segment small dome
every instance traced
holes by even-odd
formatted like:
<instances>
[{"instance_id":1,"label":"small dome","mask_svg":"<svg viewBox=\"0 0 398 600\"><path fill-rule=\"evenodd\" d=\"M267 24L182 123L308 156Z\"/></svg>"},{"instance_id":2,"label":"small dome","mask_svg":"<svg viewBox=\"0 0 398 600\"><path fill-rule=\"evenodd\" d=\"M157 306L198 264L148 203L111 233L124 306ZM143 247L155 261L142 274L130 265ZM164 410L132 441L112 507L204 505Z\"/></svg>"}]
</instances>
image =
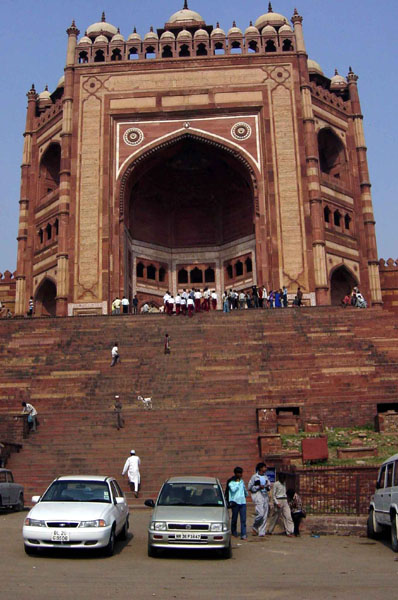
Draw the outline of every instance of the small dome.
<instances>
[{"instance_id":1,"label":"small dome","mask_svg":"<svg viewBox=\"0 0 398 600\"><path fill-rule=\"evenodd\" d=\"M285 24L289 23L288 19L282 15L278 13L273 12L272 6L270 1L268 8L268 13L263 14L256 20L255 25L258 29L262 29L266 25L271 25L274 27L279 27Z\"/></svg>"},{"instance_id":2,"label":"small dome","mask_svg":"<svg viewBox=\"0 0 398 600\"><path fill-rule=\"evenodd\" d=\"M90 45L92 44L92 40L85 34L79 41L77 45L81 45L90 44Z\"/></svg>"},{"instance_id":3,"label":"small dome","mask_svg":"<svg viewBox=\"0 0 398 600\"><path fill-rule=\"evenodd\" d=\"M158 36L156 32L153 31L153 27L151 25L150 30L144 37L144 40L149 40L151 39L158 40Z\"/></svg>"},{"instance_id":4,"label":"small dome","mask_svg":"<svg viewBox=\"0 0 398 600\"><path fill-rule=\"evenodd\" d=\"M343 89L347 87L347 82L345 78L338 73L337 69L336 68L335 73L335 74L331 79L330 89L333 90Z\"/></svg>"},{"instance_id":5,"label":"small dome","mask_svg":"<svg viewBox=\"0 0 398 600\"><path fill-rule=\"evenodd\" d=\"M47 84L45 88L38 96L39 101L47 100L51 101L51 95L49 91L48 92L48 87Z\"/></svg>"},{"instance_id":6,"label":"small dome","mask_svg":"<svg viewBox=\"0 0 398 600\"><path fill-rule=\"evenodd\" d=\"M62 76L61 77L58 82L57 87L56 89L61 88L63 88L65 84L65 77L64 75Z\"/></svg>"},{"instance_id":7,"label":"small dome","mask_svg":"<svg viewBox=\"0 0 398 600\"><path fill-rule=\"evenodd\" d=\"M204 23L202 16L198 13L189 9L187 1L185 1L183 9L178 11L171 16L167 22L169 24L173 24L196 21L194 22Z\"/></svg>"},{"instance_id":8,"label":"small dome","mask_svg":"<svg viewBox=\"0 0 398 600\"><path fill-rule=\"evenodd\" d=\"M250 24L245 31L245 35L259 35L259 30L254 26L253 25L251 21L250 20Z\"/></svg>"},{"instance_id":9,"label":"small dome","mask_svg":"<svg viewBox=\"0 0 398 600\"><path fill-rule=\"evenodd\" d=\"M284 25L279 28L279 33L293 33L293 31L291 27L287 24Z\"/></svg>"},{"instance_id":10,"label":"small dome","mask_svg":"<svg viewBox=\"0 0 398 600\"><path fill-rule=\"evenodd\" d=\"M108 39L103 35L99 35L99 36L95 38L94 43L95 44L108 43Z\"/></svg>"},{"instance_id":11,"label":"small dome","mask_svg":"<svg viewBox=\"0 0 398 600\"><path fill-rule=\"evenodd\" d=\"M136 28L134 28L134 31L129 35L128 40L129 41L141 41L141 36L136 32Z\"/></svg>"},{"instance_id":12,"label":"small dome","mask_svg":"<svg viewBox=\"0 0 398 600\"><path fill-rule=\"evenodd\" d=\"M212 30L211 34L210 35L211 38L218 36L224 36L225 38L225 32L224 30L220 28L218 21L216 27L216 28Z\"/></svg>"},{"instance_id":13,"label":"small dome","mask_svg":"<svg viewBox=\"0 0 398 600\"><path fill-rule=\"evenodd\" d=\"M273 26L269 25L266 25L262 30L262 35L275 35L277 34L276 30Z\"/></svg>"},{"instance_id":14,"label":"small dome","mask_svg":"<svg viewBox=\"0 0 398 600\"><path fill-rule=\"evenodd\" d=\"M187 30L183 29L183 30L179 32L177 36L177 40L183 40L183 39L187 40L191 40L192 38L192 34Z\"/></svg>"},{"instance_id":15,"label":"small dome","mask_svg":"<svg viewBox=\"0 0 398 600\"><path fill-rule=\"evenodd\" d=\"M209 36L208 32L204 29L198 29L194 34L194 39L200 38L204 38L208 39L209 37Z\"/></svg>"},{"instance_id":16,"label":"small dome","mask_svg":"<svg viewBox=\"0 0 398 600\"><path fill-rule=\"evenodd\" d=\"M309 73L316 73L321 75L324 76L323 70L322 69L320 65L315 60L309 59L307 61Z\"/></svg>"},{"instance_id":17,"label":"small dome","mask_svg":"<svg viewBox=\"0 0 398 600\"><path fill-rule=\"evenodd\" d=\"M124 42L125 40L125 39L121 33L120 34L120 30L118 27L117 33L112 37L111 41L112 43L117 42Z\"/></svg>"},{"instance_id":18,"label":"small dome","mask_svg":"<svg viewBox=\"0 0 398 600\"><path fill-rule=\"evenodd\" d=\"M242 35L242 33L241 29L236 26L236 22L234 20L232 26L229 30L227 35L229 36L234 35Z\"/></svg>"},{"instance_id":19,"label":"small dome","mask_svg":"<svg viewBox=\"0 0 398 600\"><path fill-rule=\"evenodd\" d=\"M92 38L102 34L110 38L117 34L117 28L109 23L107 23L105 17L105 13L102 13L101 23L100 21L89 26L86 32L88 36Z\"/></svg>"},{"instance_id":20,"label":"small dome","mask_svg":"<svg viewBox=\"0 0 398 600\"><path fill-rule=\"evenodd\" d=\"M175 34L170 31L166 31L161 34L160 39L162 41L171 40L169 41L174 41L175 39Z\"/></svg>"}]
</instances>

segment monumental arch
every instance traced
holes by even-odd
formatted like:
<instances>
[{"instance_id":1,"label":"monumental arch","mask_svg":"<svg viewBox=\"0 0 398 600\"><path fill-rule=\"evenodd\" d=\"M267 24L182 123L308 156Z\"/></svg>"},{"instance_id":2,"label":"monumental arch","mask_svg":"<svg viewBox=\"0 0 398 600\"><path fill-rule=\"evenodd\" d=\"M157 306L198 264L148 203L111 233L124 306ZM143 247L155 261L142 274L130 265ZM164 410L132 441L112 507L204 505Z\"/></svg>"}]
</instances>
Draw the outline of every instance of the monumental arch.
<instances>
[{"instance_id":1,"label":"monumental arch","mask_svg":"<svg viewBox=\"0 0 398 600\"><path fill-rule=\"evenodd\" d=\"M112 300L119 294L159 303L167 289L174 293L185 287L209 287L221 294L225 288L246 289L258 284L274 290L286 285L292 297L300 285L307 305L335 304L356 284L372 305L381 303L375 227L356 74L326 76L319 64L307 56L301 17L296 10L291 20L269 8L245 28L212 26L186 3L163 26L141 35L135 31L122 33L104 15L81 35L74 21L68 30L65 72L54 91L29 89L22 170L15 313L24 315L30 295L36 300L36 314L108 314Z\"/></svg>"}]
</instances>

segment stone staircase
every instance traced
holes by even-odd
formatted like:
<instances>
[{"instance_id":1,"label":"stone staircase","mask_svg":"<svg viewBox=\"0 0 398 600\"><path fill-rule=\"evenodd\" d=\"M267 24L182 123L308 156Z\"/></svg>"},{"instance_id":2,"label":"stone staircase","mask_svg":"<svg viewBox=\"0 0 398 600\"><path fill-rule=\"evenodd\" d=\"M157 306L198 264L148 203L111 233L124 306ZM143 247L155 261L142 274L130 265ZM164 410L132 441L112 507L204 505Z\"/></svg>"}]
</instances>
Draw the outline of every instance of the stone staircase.
<instances>
[{"instance_id":1,"label":"stone staircase","mask_svg":"<svg viewBox=\"0 0 398 600\"><path fill-rule=\"evenodd\" d=\"M379 309L360 310L323 307L301 309L236 311L229 314L215 313L195 315L192 319L159 315L20 320L0 321L0 440L3 436L2 421L19 411L21 399L30 399L39 411L40 430L23 441L23 450L9 459L8 466L14 470L16 479L25 485L27 499L33 493L42 493L53 477L69 473L102 473L116 476L120 482L122 466L132 447L142 459L142 497L153 497L166 476L186 474L218 475L224 482L235 465L240 464L248 477L259 457L256 408L294 408L303 420L317 415L327 425L339 426L360 425L373 421L379 403L398 402L398 317ZM113 405L115 393L120 395L126 427L117 432ZM118 340L122 362L110 369L110 349ZM145 411L137 400L137 394L153 397L153 411ZM171 337L171 355L163 355L163 339L166 331Z\"/></svg>"}]
</instances>

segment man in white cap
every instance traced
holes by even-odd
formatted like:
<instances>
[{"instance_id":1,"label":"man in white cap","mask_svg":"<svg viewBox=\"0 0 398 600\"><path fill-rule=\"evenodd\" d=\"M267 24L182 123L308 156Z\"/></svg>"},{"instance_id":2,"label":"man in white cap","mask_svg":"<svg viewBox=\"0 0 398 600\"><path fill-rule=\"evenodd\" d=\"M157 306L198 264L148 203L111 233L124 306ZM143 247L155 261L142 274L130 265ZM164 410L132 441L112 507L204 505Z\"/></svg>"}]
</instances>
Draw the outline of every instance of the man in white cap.
<instances>
[{"instance_id":1,"label":"man in white cap","mask_svg":"<svg viewBox=\"0 0 398 600\"><path fill-rule=\"evenodd\" d=\"M135 497L138 498L138 493L140 482L140 473L139 469L140 465L140 458L135 454L135 450L133 448L130 453L131 456L126 460L123 470L122 475L124 475L127 471L131 491L135 493Z\"/></svg>"}]
</instances>

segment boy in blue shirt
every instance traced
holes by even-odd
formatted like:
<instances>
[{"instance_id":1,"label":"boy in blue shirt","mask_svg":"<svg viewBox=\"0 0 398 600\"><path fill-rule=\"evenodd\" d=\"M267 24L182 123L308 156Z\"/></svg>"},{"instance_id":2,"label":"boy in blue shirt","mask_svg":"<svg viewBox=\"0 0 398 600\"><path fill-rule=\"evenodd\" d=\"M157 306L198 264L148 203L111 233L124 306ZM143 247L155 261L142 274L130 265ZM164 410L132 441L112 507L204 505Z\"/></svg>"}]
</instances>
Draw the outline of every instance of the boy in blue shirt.
<instances>
[{"instance_id":1,"label":"boy in blue shirt","mask_svg":"<svg viewBox=\"0 0 398 600\"><path fill-rule=\"evenodd\" d=\"M231 530L233 536L238 538L237 525L238 515L240 516L241 534L241 540L247 540L246 527L246 497L249 496L242 478L243 470L241 467L235 467L234 472L234 476L229 479L227 483L226 496L230 507L232 511Z\"/></svg>"}]
</instances>

